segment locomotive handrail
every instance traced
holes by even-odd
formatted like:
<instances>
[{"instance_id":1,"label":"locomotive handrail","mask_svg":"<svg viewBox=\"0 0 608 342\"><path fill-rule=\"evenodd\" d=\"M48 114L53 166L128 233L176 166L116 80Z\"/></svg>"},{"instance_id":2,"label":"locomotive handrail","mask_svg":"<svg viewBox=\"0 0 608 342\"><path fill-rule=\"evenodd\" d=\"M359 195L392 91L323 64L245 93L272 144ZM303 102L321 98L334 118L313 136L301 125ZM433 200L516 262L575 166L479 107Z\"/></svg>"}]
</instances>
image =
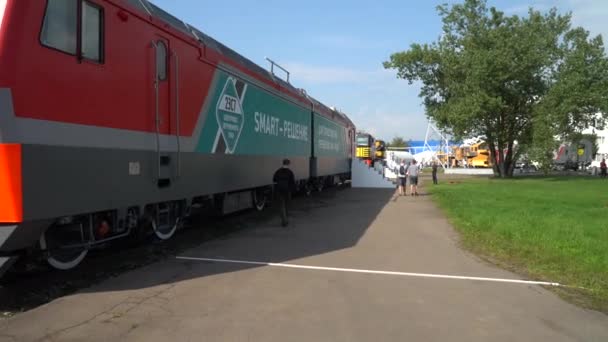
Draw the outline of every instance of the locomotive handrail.
<instances>
[{"instance_id":1,"label":"locomotive handrail","mask_svg":"<svg viewBox=\"0 0 608 342\"><path fill-rule=\"evenodd\" d=\"M139 1L141 5L146 11L148 14L148 15L152 16L152 13L146 4L145 1L139 0Z\"/></svg>"},{"instance_id":2,"label":"locomotive handrail","mask_svg":"<svg viewBox=\"0 0 608 342\"><path fill-rule=\"evenodd\" d=\"M315 117L314 119L315 113L315 101L313 101L312 97L310 97L304 89L301 89L302 94L310 101L311 107L311 117L310 115L311 120L310 122L311 126L310 131L312 144L311 145L311 158L316 158L316 154L317 152L314 145L315 124L314 126ZM312 164L309 168L311 178L313 175L313 169L314 171L314 175L315 177L317 172L316 165L315 163L314 170Z\"/></svg>"},{"instance_id":3,"label":"locomotive handrail","mask_svg":"<svg viewBox=\"0 0 608 342\"><path fill-rule=\"evenodd\" d=\"M157 164L157 182L161 177L160 154L160 142L159 119L160 121L159 114L159 97L158 62L157 57L158 59L158 45L153 41L150 42L155 49L154 53L155 59L154 68L155 70L154 75L155 75L154 79L155 95L155 118L156 116L155 123L156 128L157 158L156 162Z\"/></svg>"},{"instance_id":4,"label":"locomotive handrail","mask_svg":"<svg viewBox=\"0 0 608 342\"><path fill-rule=\"evenodd\" d=\"M173 49L173 55L175 58L175 66L176 68L175 73L176 85L175 83L176 99L176 124L177 146L177 158L176 173L176 177L180 177L180 156L181 152L180 139L180 114L179 99L180 101L179 94L179 57L176 51Z\"/></svg>"},{"instance_id":5,"label":"locomotive handrail","mask_svg":"<svg viewBox=\"0 0 608 342\"><path fill-rule=\"evenodd\" d=\"M274 67L275 65L286 73L287 77L287 83L289 83L290 72L272 60L266 57L264 58L271 63L271 74L274 75Z\"/></svg>"}]
</instances>

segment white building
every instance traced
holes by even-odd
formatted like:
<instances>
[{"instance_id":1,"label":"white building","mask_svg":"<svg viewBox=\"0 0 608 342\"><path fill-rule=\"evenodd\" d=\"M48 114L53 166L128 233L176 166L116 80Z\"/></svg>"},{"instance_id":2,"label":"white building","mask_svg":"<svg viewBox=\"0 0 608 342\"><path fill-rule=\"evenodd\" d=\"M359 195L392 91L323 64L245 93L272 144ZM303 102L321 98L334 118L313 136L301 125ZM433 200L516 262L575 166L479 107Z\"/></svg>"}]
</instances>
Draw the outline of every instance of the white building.
<instances>
[{"instance_id":1,"label":"white building","mask_svg":"<svg viewBox=\"0 0 608 342\"><path fill-rule=\"evenodd\" d=\"M601 121L601 114L596 114L597 119L595 123L592 127L589 127L582 131L583 134L596 134L597 138L598 150L592 166L599 166L599 162L604 158L608 158L608 125L603 125Z\"/></svg>"}]
</instances>

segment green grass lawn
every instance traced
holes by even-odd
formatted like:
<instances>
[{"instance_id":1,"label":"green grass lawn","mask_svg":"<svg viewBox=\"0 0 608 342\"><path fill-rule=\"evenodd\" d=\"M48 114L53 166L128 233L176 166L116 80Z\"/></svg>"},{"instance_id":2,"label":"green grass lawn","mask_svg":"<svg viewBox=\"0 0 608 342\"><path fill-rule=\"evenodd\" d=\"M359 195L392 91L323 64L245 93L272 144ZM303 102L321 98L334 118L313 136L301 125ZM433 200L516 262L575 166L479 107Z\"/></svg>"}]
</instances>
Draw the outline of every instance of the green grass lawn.
<instances>
[{"instance_id":1,"label":"green grass lawn","mask_svg":"<svg viewBox=\"0 0 608 342\"><path fill-rule=\"evenodd\" d=\"M544 280L587 289L559 292L587 306L608 312L608 180L602 180L597 177L531 177L506 180L482 178L455 179L451 182L445 176L436 187L428 182L427 188L434 199L446 213L461 235L466 247L537 280Z\"/></svg>"}]
</instances>

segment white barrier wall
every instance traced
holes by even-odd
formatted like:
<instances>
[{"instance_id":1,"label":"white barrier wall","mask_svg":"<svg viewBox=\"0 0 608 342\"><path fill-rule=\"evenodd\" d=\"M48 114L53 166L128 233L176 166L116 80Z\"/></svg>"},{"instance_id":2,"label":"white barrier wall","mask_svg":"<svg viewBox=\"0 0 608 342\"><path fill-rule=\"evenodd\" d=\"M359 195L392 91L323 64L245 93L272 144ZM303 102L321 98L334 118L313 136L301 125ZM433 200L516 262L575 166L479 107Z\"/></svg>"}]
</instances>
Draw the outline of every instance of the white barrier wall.
<instances>
[{"instance_id":1,"label":"white barrier wall","mask_svg":"<svg viewBox=\"0 0 608 342\"><path fill-rule=\"evenodd\" d=\"M355 158L352 162L351 181L351 187L356 188L391 188L395 189L397 186L393 182L386 178L377 171L369 167L363 162L360 160Z\"/></svg>"},{"instance_id":2,"label":"white barrier wall","mask_svg":"<svg viewBox=\"0 0 608 342\"><path fill-rule=\"evenodd\" d=\"M472 175L493 175L493 169L489 168L448 168L444 170L445 174L451 174Z\"/></svg>"}]
</instances>

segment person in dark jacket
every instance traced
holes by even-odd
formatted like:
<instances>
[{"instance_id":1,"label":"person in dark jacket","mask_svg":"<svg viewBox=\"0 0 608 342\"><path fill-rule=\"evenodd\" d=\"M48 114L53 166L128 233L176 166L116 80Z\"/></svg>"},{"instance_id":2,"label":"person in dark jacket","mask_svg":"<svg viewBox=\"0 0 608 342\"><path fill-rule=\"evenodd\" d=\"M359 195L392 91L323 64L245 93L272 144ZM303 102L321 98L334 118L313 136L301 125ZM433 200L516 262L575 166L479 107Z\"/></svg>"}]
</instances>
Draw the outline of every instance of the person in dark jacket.
<instances>
[{"instance_id":1,"label":"person in dark jacket","mask_svg":"<svg viewBox=\"0 0 608 342\"><path fill-rule=\"evenodd\" d=\"M437 161L433 161L432 168L432 174L433 184L438 184L437 176L437 172L438 166L436 162Z\"/></svg>"},{"instance_id":2,"label":"person in dark jacket","mask_svg":"<svg viewBox=\"0 0 608 342\"><path fill-rule=\"evenodd\" d=\"M289 168L290 163L289 159L284 159L282 167L277 170L274 174L273 179L274 184L275 182L275 190L279 198L280 206L280 210L281 220L282 226L286 227L288 223L287 212L287 202L289 199L291 192L295 190L295 177L293 173Z\"/></svg>"}]
</instances>

